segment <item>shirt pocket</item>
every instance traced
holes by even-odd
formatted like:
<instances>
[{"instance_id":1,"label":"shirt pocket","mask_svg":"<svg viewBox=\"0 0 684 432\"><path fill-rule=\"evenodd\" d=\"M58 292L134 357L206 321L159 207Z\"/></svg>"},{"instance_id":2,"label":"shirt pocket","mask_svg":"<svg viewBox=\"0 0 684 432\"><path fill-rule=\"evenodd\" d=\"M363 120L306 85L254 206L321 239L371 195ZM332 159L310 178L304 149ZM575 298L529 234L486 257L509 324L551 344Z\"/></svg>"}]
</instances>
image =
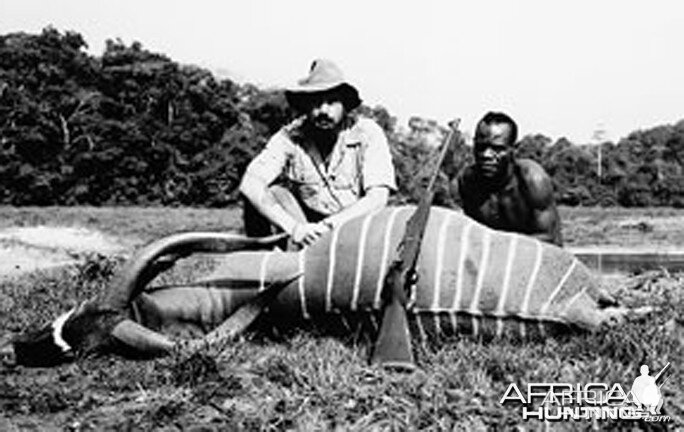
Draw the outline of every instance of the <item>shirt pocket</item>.
<instances>
[{"instance_id":1,"label":"shirt pocket","mask_svg":"<svg viewBox=\"0 0 684 432\"><path fill-rule=\"evenodd\" d=\"M331 182L336 189L343 190L352 190L356 191L359 187L360 179L358 147L348 147L340 163L333 171L330 176Z\"/></svg>"},{"instance_id":2,"label":"shirt pocket","mask_svg":"<svg viewBox=\"0 0 684 432\"><path fill-rule=\"evenodd\" d=\"M297 185L302 186L306 185L313 187L319 184L322 180L312 163L306 163L300 158L294 157L289 161L286 171L286 176L288 180Z\"/></svg>"}]
</instances>

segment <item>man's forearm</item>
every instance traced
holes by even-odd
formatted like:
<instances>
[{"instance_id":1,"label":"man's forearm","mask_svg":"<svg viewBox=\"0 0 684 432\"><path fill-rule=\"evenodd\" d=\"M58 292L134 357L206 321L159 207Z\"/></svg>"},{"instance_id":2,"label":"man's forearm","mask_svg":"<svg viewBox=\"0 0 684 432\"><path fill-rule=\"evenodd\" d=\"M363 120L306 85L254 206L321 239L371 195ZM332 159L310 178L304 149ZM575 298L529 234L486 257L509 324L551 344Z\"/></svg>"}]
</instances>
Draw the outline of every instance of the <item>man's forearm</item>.
<instances>
[{"instance_id":1,"label":"man's forearm","mask_svg":"<svg viewBox=\"0 0 684 432\"><path fill-rule=\"evenodd\" d=\"M535 229L532 236L539 240L553 244L562 247L562 239L560 229L560 223L558 213L556 207L551 206L541 211L535 212Z\"/></svg>"},{"instance_id":2,"label":"man's forearm","mask_svg":"<svg viewBox=\"0 0 684 432\"><path fill-rule=\"evenodd\" d=\"M277 200L266 184L257 180L250 180L252 181L242 183L240 187L240 192L251 202L255 209L270 221L284 230L286 233L291 234L298 222L293 216L289 214Z\"/></svg>"},{"instance_id":3,"label":"man's forearm","mask_svg":"<svg viewBox=\"0 0 684 432\"><path fill-rule=\"evenodd\" d=\"M325 221L334 226L338 226L347 221L354 218L382 208L387 205L389 195L389 191L386 187L371 188L365 196L355 203L339 212L326 218Z\"/></svg>"}]
</instances>

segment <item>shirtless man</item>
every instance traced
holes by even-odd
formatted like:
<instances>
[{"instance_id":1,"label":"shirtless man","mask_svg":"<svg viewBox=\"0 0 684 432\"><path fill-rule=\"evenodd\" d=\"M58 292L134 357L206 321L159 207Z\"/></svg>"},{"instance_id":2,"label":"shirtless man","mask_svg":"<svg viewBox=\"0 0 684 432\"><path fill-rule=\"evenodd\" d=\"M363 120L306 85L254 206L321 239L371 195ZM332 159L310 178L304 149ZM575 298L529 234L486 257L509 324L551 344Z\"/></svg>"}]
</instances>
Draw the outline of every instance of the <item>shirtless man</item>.
<instances>
[{"instance_id":1,"label":"shirtless man","mask_svg":"<svg viewBox=\"0 0 684 432\"><path fill-rule=\"evenodd\" d=\"M457 185L465 214L494 229L521 233L532 236L540 240L562 246L559 215L553 196L553 187L550 177L538 163L528 159L517 159L513 156L517 139L517 125L507 114L496 112L488 112L477 125L474 141L474 151L475 163L464 170L457 180Z\"/></svg>"}]
</instances>

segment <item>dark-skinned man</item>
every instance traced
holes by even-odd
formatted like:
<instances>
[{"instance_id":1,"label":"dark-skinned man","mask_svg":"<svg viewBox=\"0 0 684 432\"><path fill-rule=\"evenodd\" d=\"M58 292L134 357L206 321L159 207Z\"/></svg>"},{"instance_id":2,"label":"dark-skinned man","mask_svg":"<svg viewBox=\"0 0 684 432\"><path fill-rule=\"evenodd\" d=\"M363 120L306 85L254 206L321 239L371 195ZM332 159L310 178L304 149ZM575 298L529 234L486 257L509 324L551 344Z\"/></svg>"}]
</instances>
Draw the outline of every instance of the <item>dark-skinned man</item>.
<instances>
[{"instance_id":1,"label":"dark-skinned man","mask_svg":"<svg viewBox=\"0 0 684 432\"><path fill-rule=\"evenodd\" d=\"M386 207L390 191L396 189L394 169L386 136L380 126L371 119L359 116L353 110L361 104L357 89L345 80L340 69L332 61L320 59L313 62L307 77L285 92L288 103L300 116L284 127L271 138L262 152L249 165L239 188L245 199L245 229L249 236L264 236L275 227L288 233L294 246L309 246L329 230L353 218Z\"/></svg>"},{"instance_id":2,"label":"dark-skinned man","mask_svg":"<svg viewBox=\"0 0 684 432\"><path fill-rule=\"evenodd\" d=\"M493 229L520 233L532 236L540 240L562 246L559 215L553 196L553 187L550 177L538 163L528 159L517 159L514 155L518 129L513 119L504 113L496 112L489 112L477 123L474 140L474 164L466 168L458 178L456 183L465 214Z\"/></svg>"}]
</instances>

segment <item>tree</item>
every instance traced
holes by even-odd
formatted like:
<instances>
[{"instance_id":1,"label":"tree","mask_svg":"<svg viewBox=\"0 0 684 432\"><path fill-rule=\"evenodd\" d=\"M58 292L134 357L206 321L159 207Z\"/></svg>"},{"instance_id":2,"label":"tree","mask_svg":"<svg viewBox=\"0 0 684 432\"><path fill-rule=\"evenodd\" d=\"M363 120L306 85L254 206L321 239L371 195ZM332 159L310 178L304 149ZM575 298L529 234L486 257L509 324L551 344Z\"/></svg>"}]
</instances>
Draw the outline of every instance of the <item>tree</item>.
<instances>
[{"instance_id":1,"label":"tree","mask_svg":"<svg viewBox=\"0 0 684 432\"><path fill-rule=\"evenodd\" d=\"M0 36L0 203L19 205L142 204L221 206L237 200L237 186L246 166L273 133L290 121L294 113L289 109L282 92L216 79L210 72L199 67L179 64L161 53L150 52L137 42L127 45L118 39L108 40L102 57L87 55L83 36L48 27L39 34L13 33ZM578 145L562 138L554 143L542 134L523 136L517 148L517 156L537 160L552 176L558 201L570 205L684 205L684 119L678 123L633 132L616 144ZM448 129L431 119L413 118L408 131L397 127L395 117L383 106L360 106L359 112L375 119L387 134L397 173L399 192L393 199L397 203L417 201L424 190L437 150ZM452 186L462 169L473 161L471 149L463 142L449 150L437 184L436 204L455 206L459 199ZM598 149L601 153L601 178L597 177Z\"/></svg>"}]
</instances>

